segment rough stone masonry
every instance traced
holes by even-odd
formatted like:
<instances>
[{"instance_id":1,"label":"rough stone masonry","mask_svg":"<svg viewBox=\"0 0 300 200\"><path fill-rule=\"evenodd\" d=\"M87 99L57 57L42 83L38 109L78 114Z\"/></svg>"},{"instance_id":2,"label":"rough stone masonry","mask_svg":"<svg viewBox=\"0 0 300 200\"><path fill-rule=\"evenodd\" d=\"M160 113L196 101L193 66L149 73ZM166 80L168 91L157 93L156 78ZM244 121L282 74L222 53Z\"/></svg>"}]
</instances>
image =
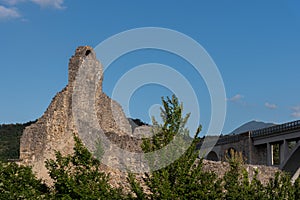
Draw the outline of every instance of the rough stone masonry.
<instances>
[{"instance_id":1,"label":"rough stone masonry","mask_svg":"<svg viewBox=\"0 0 300 200\"><path fill-rule=\"evenodd\" d=\"M42 178L47 182L51 182L50 178L45 167L45 160L55 158L55 151L60 151L64 156L73 152L74 143L73 134L78 135L78 131L74 123L74 117L72 111L72 95L74 91L74 84L79 68L85 59L89 59L90 64L101 65L96 56L94 50L88 46L81 46L76 49L75 55L72 56L69 62L68 77L68 85L60 92L56 94L43 116L35 123L25 129L20 141L20 156L21 164L32 166L38 178ZM133 131L120 105L111 99L102 91L103 70L102 65L99 72L101 76L99 86L96 93L96 109L98 121L103 132L112 143L116 144L121 148L133 152L141 152L140 144L141 140L132 135L139 134L144 131L148 127L138 127ZM106 171L111 174L111 181L112 185L118 186L122 180L126 180L124 173L116 169L106 167ZM116 158L109 158L113 161L117 163Z\"/></svg>"},{"instance_id":2,"label":"rough stone masonry","mask_svg":"<svg viewBox=\"0 0 300 200\"><path fill-rule=\"evenodd\" d=\"M68 77L68 83L66 87L53 98L49 106L41 118L35 123L25 129L20 141L20 164L31 166L38 177L51 184L51 180L45 167L45 160L55 158L55 151L60 151L63 155L72 154L74 145L73 133L78 136L78 131L75 125L72 110L72 96L74 92L74 86L79 69L83 62L88 59L91 65L101 65L96 58L94 50L88 46L81 46L76 49L75 54L71 58L69 62ZM128 121L120 105L111 99L102 91L103 70L102 65L99 72L100 76L98 87L96 93L96 106L97 119L103 133L112 143L125 150L138 153L142 152L141 149L141 137L150 133L150 127L146 126L142 126L138 127L133 130ZM125 188L129 188L126 178L127 174L115 168L103 166L103 170L111 175L110 184L115 187L122 186ZM217 173L225 167L221 163L208 162L203 164ZM267 171L272 171L271 176L265 177L267 181L274 173L271 168L265 167ZM112 156L110 159L116 164L121 162ZM132 162L135 167L137 163ZM113 148L108 150L113 152ZM143 175L141 174L138 179Z\"/></svg>"}]
</instances>

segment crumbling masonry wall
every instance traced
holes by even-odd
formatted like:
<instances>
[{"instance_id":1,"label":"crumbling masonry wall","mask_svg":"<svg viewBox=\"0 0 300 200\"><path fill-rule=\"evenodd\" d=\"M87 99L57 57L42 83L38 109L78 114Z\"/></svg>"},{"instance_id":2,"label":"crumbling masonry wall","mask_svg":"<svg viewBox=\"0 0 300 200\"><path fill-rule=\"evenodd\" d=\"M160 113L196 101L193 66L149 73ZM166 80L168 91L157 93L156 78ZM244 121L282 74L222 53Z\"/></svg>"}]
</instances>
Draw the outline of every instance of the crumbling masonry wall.
<instances>
[{"instance_id":1,"label":"crumbling masonry wall","mask_svg":"<svg viewBox=\"0 0 300 200\"><path fill-rule=\"evenodd\" d=\"M68 69L68 85L53 98L49 106L41 118L35 123L25 129L20 141L20 156L21 164L32 166L34 171L37 175L37 177L45 180L51 182L45 167L45 161L48 159L55 159L55 151L59 151L64 155L71 154L73 151L74 143L73 134L78 135L72 113L72 100L73 88L79 68L85 59L88 59L93 64L101 65L97 59L94 50L88 46L81 46L76 49L75 53L70 59ZM99 124L106 136L120 147L127 149L133 152L141 152L140 145L142 141L133 137L132 129L120 105L111 99L102 91L103 70L101 66L100 75L101 76L96 93L96 108ZM112 181L113 185L118 184L126 179L124 174L117 170L106 167L107 172L111 173Z\"/></svg>"}]
</instances>

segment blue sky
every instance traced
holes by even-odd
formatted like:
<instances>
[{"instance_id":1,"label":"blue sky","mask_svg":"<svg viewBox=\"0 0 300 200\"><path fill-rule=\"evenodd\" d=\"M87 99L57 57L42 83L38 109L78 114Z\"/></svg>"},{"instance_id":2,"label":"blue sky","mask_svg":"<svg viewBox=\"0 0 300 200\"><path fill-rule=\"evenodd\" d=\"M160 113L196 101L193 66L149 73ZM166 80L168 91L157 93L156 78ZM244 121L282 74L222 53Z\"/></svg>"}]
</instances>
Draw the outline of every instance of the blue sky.
<instances>
[{"instance_id":1,"label":"blue sky","mask_svg":"<svg viewBox=\"0 0 300 200\"><path fill-rule=\"evenodd\" d=\"M228 133L243 123L253 120L278 123L300 119L300 3L295 0L280 1L276 0L255 1L179 1L115 1L27 0L0 0L0 86L1 90L0 111L0 124L5 123L25 122L40 117L46 109L54 96L67 84L67 68L69 59L78 45L88 45L95 47L104 40L113 35L129 29L144 27L161 27L175 30L187 35L195 40L205 48L218 67L223 79L227 96L227 114L223 133ZM201 123L206 131L210 118L210 104L209 93L201 77L196 75L185 61L171 54L153 50L133 52L121 57L106 72L104 82L104 91L111 95L113 86L124 73L133 67L145 63L154 62L166 64L175 68L191 82L196 92L200 102ZM149 121L148 112L151 105L160 103L160 97L172 94L168 89L157 85L146 85L135 92L129 106L132 117L141 118L145 121Z\"/></svg>"}]
</instances>

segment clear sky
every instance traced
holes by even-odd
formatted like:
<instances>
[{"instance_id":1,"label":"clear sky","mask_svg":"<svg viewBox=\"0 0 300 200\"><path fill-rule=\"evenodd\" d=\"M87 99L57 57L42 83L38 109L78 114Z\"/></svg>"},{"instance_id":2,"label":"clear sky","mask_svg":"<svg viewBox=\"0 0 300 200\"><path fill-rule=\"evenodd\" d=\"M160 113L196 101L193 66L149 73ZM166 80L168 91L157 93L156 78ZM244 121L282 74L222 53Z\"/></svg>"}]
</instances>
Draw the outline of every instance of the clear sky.
<instances>
[{"instance_id":1,"label":"clear sky","mask_svg":"<svg viewBox=\"0 0 300 200\"><path fill-rule=\"evenodd\" d=\"M216 64L223 78L227 96L227 114L223 133L228 133L243 123L253 120L268 122L281 123L300 119L300 3L296 0L266 0L242 1L238 0L218 1L214 0L206 1L197 0L193 1L155 0L150 1L132 0L128 1L114 0L107 1L41 0L0 0L0 87L1 91L0 110L0 124L7 123L25 122L39 118L47 108L52 99L67 83L67 68L69 59L79 45L88 45L95 47L101 42L113 35L129 29L144 27L161 27L175 30L187 35L192 38L204 47ZM133 52L118 59L106 73L104 81L104 91L111 96L113 86L124 73L137 65L152 62L161 63L175 68L191 82L196 92L200 102L201 123L205 131L209 123L210 117L210 100L209 94L201 77L195 76L193 70L187 68L189 64L174 55L159 51L150 50ZM151 105L160 103L160 97L172 94L167 88L156 85L147 85L134 92L129 106L131 117L140 118L145 121L149 121L148 112Z\"/></svg>"}]
</instances>

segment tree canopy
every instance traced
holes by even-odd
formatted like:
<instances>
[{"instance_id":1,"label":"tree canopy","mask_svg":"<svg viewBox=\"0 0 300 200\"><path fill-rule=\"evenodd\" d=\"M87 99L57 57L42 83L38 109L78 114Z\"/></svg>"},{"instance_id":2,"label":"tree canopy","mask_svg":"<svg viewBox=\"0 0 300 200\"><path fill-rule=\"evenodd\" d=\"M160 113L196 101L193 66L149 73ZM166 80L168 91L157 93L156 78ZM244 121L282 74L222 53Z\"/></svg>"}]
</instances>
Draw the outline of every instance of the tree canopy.
<instances>
[{"instance_id":1,"label":"tree canopy","mask_svg":"<svg viewBox=\"0 0 300 200\"><path fill-rule=\"evenodd\" d=\"M109 183L110 176L100 169L101 160L92 155L82 143L78 137L74 136L75 143L73 155L63 156L60 152L56 152L56 158L47 160L45 164L49 174L53 182L52 186L46 185L43 181L36 178L30 167L20 166L15 163L0 162L0 199L142 199L245 199L269 199L276 200L287 199L296 200L300 199L300 180L299 178L292 184L290 176L284 173L277 173L265 186L255 177L250 181L248 172L245 168L242 155L238 152L232 152L228 160L230 168L222 178L218 178L216 174L212 172L204 172L202 169L203 164L202 159L198 159L199 153L195 145L198 143L198 136L201 130L201 125L195 134L194 138L190 138L189 131L185 125L190 115L182 116L183 110L183 105L174 95L170 98L162 98L163 106L161 114L164 123L160 124L153 120L153 137L144 139L142 146L144 152L151 152L167 148L159 157L147 157L148 163L152 171L144 175L143 184L135 178L135 174L128 172L128 181L131 187L131 193L123 193L121 188L113 188ZM159 168L155 168L161 162L169 161L173 161L166 166ZM168 147L173 140L176 140L176 145ZM176 157L169 154L170 150Z\"/></svg>"}]
</instances>

